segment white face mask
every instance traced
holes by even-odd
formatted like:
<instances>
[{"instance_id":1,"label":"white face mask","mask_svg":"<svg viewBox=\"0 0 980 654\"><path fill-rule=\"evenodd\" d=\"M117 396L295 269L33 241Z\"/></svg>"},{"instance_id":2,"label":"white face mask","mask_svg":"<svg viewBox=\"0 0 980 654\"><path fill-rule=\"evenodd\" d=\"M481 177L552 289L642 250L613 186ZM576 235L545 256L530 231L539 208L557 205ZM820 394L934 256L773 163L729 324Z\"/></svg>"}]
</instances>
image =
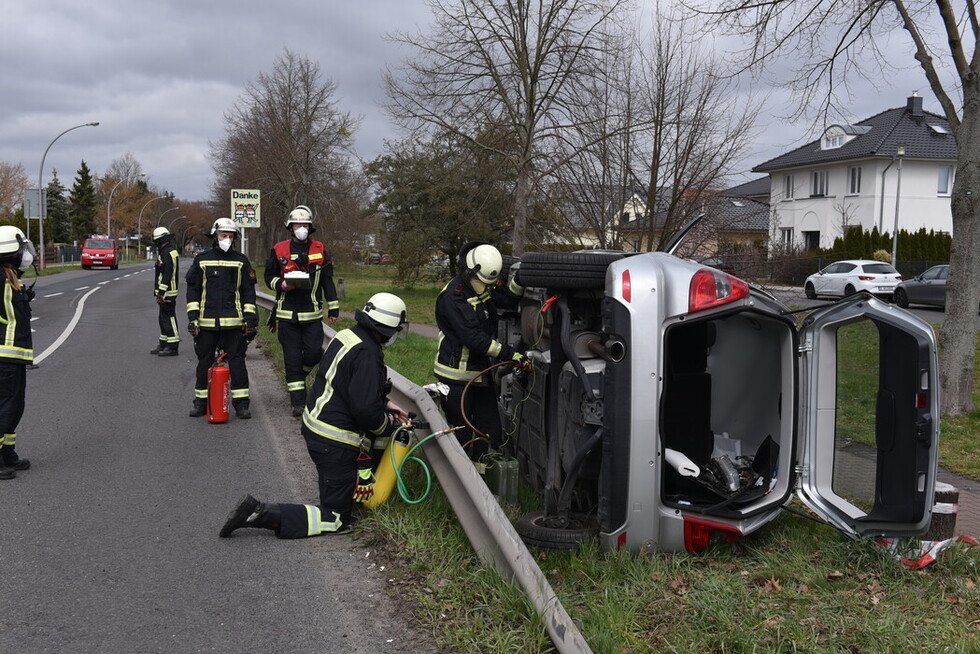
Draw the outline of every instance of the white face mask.
<instances>
[{"instance_id":1,"label":"white face mask","mask_svg":"<svg viewBox=\"0 0 980 654\"><path fill-rule=\"evenodd\" d=\"M220 239L218 241L218 245L221 250L225 252L229 251L232 245L233 239L229 237L230 238Z\"/></svg>"},{"instance_id":2,"label":"white face mask","mask_svg":"<svg viewBox=\"0 0 980 654\"><path fill-rule=\"evenodd\" d=\"M25 249L22 254L22 256L19 268L22 270L29 268L32 264L34 260L34 256L30 251Z\"/></svg>"},{"instance_id":3,"label":"white face mask","mask_svg":"<svg viewBox=\"0 0 980 654\"><path fill-rule=\"evenodd\" d=\"M308 228L301 226L294 229L294 235L298 240L303 241L307 239L309 232Z\"/></svg>"}]
</instances>

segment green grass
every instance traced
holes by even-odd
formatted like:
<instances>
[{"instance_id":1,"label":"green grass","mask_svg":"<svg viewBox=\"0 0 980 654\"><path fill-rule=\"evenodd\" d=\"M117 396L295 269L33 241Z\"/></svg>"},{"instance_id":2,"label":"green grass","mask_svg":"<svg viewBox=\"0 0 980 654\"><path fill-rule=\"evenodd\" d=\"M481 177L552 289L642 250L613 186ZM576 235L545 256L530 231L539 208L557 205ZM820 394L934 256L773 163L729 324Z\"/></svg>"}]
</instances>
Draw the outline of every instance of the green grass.
<instances>
[{"instance_id":1,"label":"green grass","mask_svg":"<svg viewBox=\"0 0 980 654\"><path fill-rule=\"evenodd\" d=\"M592 545L577 552L535 552L537 561L594 652L746 652L869 653L902 652L979 652L980 648L980 549L957 544L924 571L908 571L874 543L850 541L829 527L786 513L742 541L698 555L603 553ZM434 635L440 646L455 652L554 652L545 628L520 590L480 564L438 485L423 504L410 506L396 498L364 517L356 530L361 543L389 562L384 573L401 598L407 599L418 626ZM859 436L867 431L869 394L866 390L868 374L877 379L877 361L869 353L875 334L859 325L841 335L842 365L837 381L843 388L838 430ZM940 456L943 465L980 480L980 457L976 445L980 411L965 419L944 419ZM417 383L429 382L435 345L430 339L412 335L386 349L387 363ZM341 270L348 293L345 311L380 290L391 290L382 267L355 266ZM433 304L438 287L422 288L412 302ZM421 490L421 473L416 469L406 473L410 491ZM263 350L277 360L275 339ZM523 509L507 506L508 515L516 516ZM423 306L408 311L423 314Z\"/></svg>"}]
</instances>

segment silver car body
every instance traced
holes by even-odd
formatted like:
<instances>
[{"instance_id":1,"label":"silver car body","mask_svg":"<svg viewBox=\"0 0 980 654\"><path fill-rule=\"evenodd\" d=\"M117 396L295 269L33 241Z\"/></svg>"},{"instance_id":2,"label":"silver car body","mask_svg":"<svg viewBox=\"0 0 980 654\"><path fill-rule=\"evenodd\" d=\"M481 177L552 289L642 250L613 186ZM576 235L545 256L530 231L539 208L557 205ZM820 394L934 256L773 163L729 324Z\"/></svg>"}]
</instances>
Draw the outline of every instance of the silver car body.
<instances>
[{"instance_id":1,"label":"silver car body","mask_svg":"<svg viewBox=\"0 0 980 654\"><path fill-rule=\"evenodd\" d=\"M544 498L547 512L566 512L569 495L592 501L600 542L605 549L700 551L705 545L735 540L774 519L796 489L802 501L826 521L852 537L923 534L929 523L938 447L938 391L935 338L929 325L907 312L862 293L815 311L799 325L784 306L765 292L714 269L664 253L649 253L612 260L605 273L604 292L530 288L524 308L556 299L565 306L543 321L530 353L536 372L530 382L506 378L501 401L505 420L517 423L515 438L522 471ZM873 324L880 335L882 369L875 417L878 444L872 474L874 506L861 509L839 492L835 480L836 377L836 332L841 326L864 320ZM737 476L728 495L703 488L706 468L717 472L723 459L741 462L740 475L754 474L752 485L740 488ZM520 413L518 396L527 407Z\"/></svg>"}]
</instances>

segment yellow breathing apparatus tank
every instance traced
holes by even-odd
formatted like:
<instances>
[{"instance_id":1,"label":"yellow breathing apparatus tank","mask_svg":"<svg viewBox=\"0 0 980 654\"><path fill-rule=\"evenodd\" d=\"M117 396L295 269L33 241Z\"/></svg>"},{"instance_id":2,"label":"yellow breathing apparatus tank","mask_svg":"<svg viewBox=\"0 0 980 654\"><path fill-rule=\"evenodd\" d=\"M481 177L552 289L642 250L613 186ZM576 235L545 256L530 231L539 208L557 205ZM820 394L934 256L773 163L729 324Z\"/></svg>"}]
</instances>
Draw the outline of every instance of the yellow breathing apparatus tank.
<instances>
[{"instance_id":1,"label":"yellow breathing apparatus tank","mask_svg":"<svg viewBox=\"0 0 980 654\"><path fill-rule=\"evenodd\" d=\"M394 491L397 481L396 469L401 465L410 449L411 429L407 427L398 431L390 440L384 452L380 463L375 473L375 479L374 492L371 498L363 503L366 508L373 509L388 500Z\"/></svg>"}]
</instances>

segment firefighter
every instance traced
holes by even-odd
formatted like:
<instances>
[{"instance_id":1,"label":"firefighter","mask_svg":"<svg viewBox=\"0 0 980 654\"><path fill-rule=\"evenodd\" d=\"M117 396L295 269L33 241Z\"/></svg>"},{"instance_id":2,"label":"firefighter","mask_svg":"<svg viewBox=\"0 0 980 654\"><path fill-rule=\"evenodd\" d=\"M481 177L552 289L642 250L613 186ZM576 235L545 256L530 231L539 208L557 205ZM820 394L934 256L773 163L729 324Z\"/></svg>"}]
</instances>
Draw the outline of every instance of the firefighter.
<instances>
[{"instance_id":1,"label":"firefighter","mask_svg":"<svg viewBox=\"0 0 980 654\"><path fill-rule=\"evenodd\" d=\"M409 420L406 412L386 398L390 388L382 347L393 342L406 323L406 307L401 299L391 293L377 293L370 298L363 309L355 312L356 326L339 332L329 343L318 368L306 404L301 428L310 456L318 470L319 506L263 503L248 494L239 502L219 532L220 537L227 537L238 528L253 527L273 530L279 538L287 539L349 532L355 501L367 501L373 494L373 470L398 424Z\"/></svg>"},{"instance_id":2,"label":"firefighter","mask_svg":"<svg viewBox=\"0 0 980 654\"><path fill-rule=\"evenodd\" d=\"M522 366L527 366L527 359L511 347L496 340L497 326L497 307L515 307L524 291L512 276L508 286L497 285L502 265L502 256L495 246L480 242L473 242L463 246L458 257L458 274L442 290L436 300L435 316L440 333L434 368L436 379L449 387L449 393L442 397L442 406L447 420L451 425L462 428L455 434L480 473L485 472L487 455L490 449L498 450L502 444L502 431L492 373L478 374L490 367L497 360L511 360ZM464 414L475 428L490 438L490 442L467 427ZM466 394L466 406L461 406L464 390L472 379Z\"/></svg>"},{"instance_id":3,"label":"firefighter","mask_svg":"<svg viewBox=\"0 0 980 654\"><path fill-rule=\"evenodd\" d=\"M286 227L292 238L274 244L266 263L264 278L268 287L276 292L275 308L269 319L269 328L276 333L282 347L286 381L293 417L302 416L306 399L306 377L323 355L323 337L322 320L326 306L329 324L334 324L339 316L339 305L334 283L332 262L321 241L310 238L314 230L311 212L307 206L299 205L286 218Z\"/></svg>"},{"instance_id":4,"label":"firefighter","mask_svg":"<svg viewBox=\"0 0 980 654\"><path fill-rule=\"evenodd\" d=\"M21 281L22 271L32 265L36 251L18 227L3 224L0 228L0 282L2 286L2 303L0 307L0 479L13 479L17 472L30 469L30 460L18 456L15 450L16 430L25 409L27 367L33 363L33 355L30 302L34 296L33 288L26 288Z\"/></svg>"},{"instance_id":5,"label":"firefighter","mask_svg":"<svg viewBox=\"0 0 980 654\"><path fill-rule=\"evenodd\" d=\"M246 257L232 248L240 230L230 218L218 218L212 228L213 248L196 256L186 275L187 295L188 330L194 339L195 352L198 358L194 399L190 417L205 415L208 395L208 371L215 359L215 350L219 349L226 353L229 366L232 404L239 419L251 419L249 404L249 380L244 356L247 343L257 334L258 318L255 302L255 273Z\"/></svg>"},{"instance_id":6,"label":"firefighter","mask_svg":"<svg viewBox=\"0 0 980 654\"><path fill-rule=\"evenodd\" d=\"M157 248L157 260L155 265L154 294L159 310L158 320L160 328L159 345L149 352L162 357L178 355L180 338L176 318L176 304L178 292L178 252L171 243L172 235L166 227L156 227L153 232L153 242Z\"/></svg>"}]
</instances>

